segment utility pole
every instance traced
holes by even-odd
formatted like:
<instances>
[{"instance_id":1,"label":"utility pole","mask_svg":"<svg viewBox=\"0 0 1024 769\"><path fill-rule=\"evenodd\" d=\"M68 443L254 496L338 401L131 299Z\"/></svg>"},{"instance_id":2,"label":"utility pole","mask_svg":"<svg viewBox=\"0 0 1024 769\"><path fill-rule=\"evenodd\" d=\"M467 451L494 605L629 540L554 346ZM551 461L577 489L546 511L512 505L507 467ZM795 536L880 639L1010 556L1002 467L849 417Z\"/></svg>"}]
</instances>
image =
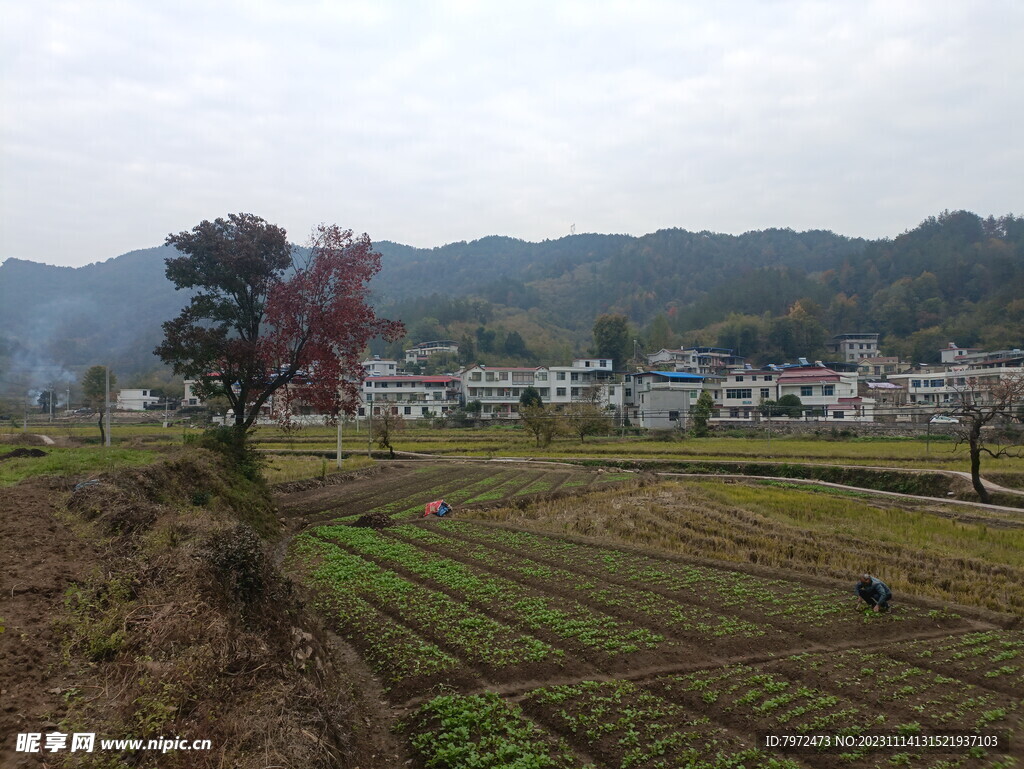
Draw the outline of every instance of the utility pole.
<instances>
[{"instance_id":1,"label":"utility pole","mask_svg":"<svg viewBox=\"0 0 1024 769\"><path fill-rule=\"evenodd\" d=\"M109 448L111 444L110 427L110 376L109 365L105 367L105 400L104 404L105 412L105 446Z\"/></svg>"},{"instance_id":2,"label":"utility pole","mask_svg":"<svg viewBox=\"0 0 1024 769\"><path fill-rule=\"evenodd\" d=\"M371 444L372 442L372 421L373 405L372 401L367 401L367 414L368 418L367 429L367 457L372 458Z\"/></svg>"},{"instance_id":3,"label":"utility pole","mask_svg":"<svg viewBox=\"0 0 1024 769\"><path fill-rule=\"evenodd\" d=\"M49 422L53 423L54 415L54 402L56 395L55 389L51 386L50 390L49 405Z\"/></svg>"},{"instance_id":4,"label":"utility pole","mask_svg":"<svg viewBox=\"0 0 1024 769\"><path fill-rule=\"evenodd\" d=\"M344 412L338 411L338 448L337 459L338 469L341 470L341 421L344 416Z\"/></svg>"}]
</instances>

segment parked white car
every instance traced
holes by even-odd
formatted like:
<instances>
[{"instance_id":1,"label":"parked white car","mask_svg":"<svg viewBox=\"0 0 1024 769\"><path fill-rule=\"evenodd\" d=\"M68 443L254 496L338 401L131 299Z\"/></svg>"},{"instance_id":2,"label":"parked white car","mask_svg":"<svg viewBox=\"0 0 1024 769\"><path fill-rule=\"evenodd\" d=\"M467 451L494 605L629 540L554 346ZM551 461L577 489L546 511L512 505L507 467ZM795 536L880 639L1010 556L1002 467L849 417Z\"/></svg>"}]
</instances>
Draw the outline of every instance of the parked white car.
<instances>
[{"instance_id":1,"label":"parked white car","mask_svg":"<svg viewBox=\"0 0 1024 769\"><path fill-rule=\"evenodd\" d=\"M930 419L930 423L935 424L959 424L959 419L950 416L944 415L935 415Z\"/></svg>"}]
</instances>

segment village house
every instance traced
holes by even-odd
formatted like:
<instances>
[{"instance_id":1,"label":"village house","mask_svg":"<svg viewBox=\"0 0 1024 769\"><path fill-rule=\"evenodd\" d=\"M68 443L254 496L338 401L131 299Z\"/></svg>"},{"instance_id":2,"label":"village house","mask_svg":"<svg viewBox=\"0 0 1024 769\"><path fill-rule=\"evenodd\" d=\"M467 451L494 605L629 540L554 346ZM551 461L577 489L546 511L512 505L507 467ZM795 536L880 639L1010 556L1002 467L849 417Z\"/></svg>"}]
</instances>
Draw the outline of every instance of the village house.
<instances>
[{"instance_id":1,"label":"village house","mask_svg":"<svg viewBox=\"0 0 1024 769\"><path fill-rule=\"evenodd\" d=\"M430 356L444 353L456 356L459 351L459 345L456 341L450 340L436 340L422 342L405 351L405 357L406 363L425 363Z\"/></svg>"},{"instance_id":2,"label":"village house","mask_svg":"<svg viewBox=\"0 0 1024 769\"><path fill-rule=\"evenodd\" d=\"M910 363L901 362L898 357L886 356L860 358L858 362L856 369L859 376L863 378L883 378L891 374L903 373L912 367Z\"/></svg>"},{"instance_id":3,"label":"village house","mask_svg":"<svg viewBox=\"0 0 1024 769\"><path fill-rule=\"evenodd\" d=\"M632 425L653 429L688 428L690 412L704 388L707 377L699 374L677 371L648 371L626 375L622 387L625 413Z\"/></svg>"},{"instance_id":4,"label":"village house","mask_svg":"<svg viewBox=\"0 0 1024 769\"><path fill-rule=\"evenodd\" d=\"M734 354L733 349L709 347L694 347L685 349L662 349L645 357L649 368L654 369L668 370L698 374L707 376L721 374L730 369L745 365L745 358Z\"/></svg>"},{"instance_id":5,"label":"village house","mask_svg":"<svg viewBox=\"0 0 1024 769\"><path fill-rule=\"evenodd\" d=\"M778 400L789 394L799 397L806 416L828 420L863 421L873 421L874 400L858 394L857 377L855 373L834 371L817 360L816 364L784 367L777 377Z\"/></svg>"},{"instance_id":6,"label":"village house","mask_svg":"<svg viewBox=\"0 0 1024 769\"><path fill-rule=\"evenodd\" d=\"M760 414L759 405L769 400L775 401L778 397L778 381L782 369L776 366L760 369L748 367L729 372L722 381L721 396L714 394L718 420L746 420L757 419Z\"/></svg>"},{"instance_id":7,"label":"village house","mask_svg":"<svg viewBox=\"0 0 1024 769\"><path fill-rule=\"evenodd\" d=\"M399 375L365 377L362 387L362 402L357 411L359 417L367 416L372 408L372 416L378 416L386 412L407 419L415 420L440 416L460 407L460 379L455 376Z\"/></svg>"},{"instance_id":8,"label":"village house","mask_svg":"<svg viewBox=\"0 0 1024 769\"><path fill-rule=\"evenodd\" d=\"M125 388L120 390L117 396L116 408L120 410L131 411L141 411L158 407L167 400L162 396L154 395L152 390L148 389L141 389Z\"/></svg>"},{"instance_id":9,"label":"village house","mask_svg":"<svg viewBox=\"0 0 1024 769\"><path fill-rule=\"evenodd\" d=\"M873 358L878 357L878 346L880 334L876 333L847 333L835 335L826 346L829 351L838 357L840 361L847 363L856 363L865 358Z\"/></svg>"},{"instance_id":10,"label":"village house","mask_svg":"<svg viewBox=\"0 0 1024 769\"><path fill-rule=\"evenodd\" d=\"M891 375L887 378L906 388L908 405L929 411L955 409L960 400L961 393L968 389L984 392L1003 379L1024 376L1024 351L1018 349L984 352L951 346L939 351L948 362L936 365L918 367L915 371L897 375ZM954 354L962 350L964 354Z\"/></svg>"}]
</instances>

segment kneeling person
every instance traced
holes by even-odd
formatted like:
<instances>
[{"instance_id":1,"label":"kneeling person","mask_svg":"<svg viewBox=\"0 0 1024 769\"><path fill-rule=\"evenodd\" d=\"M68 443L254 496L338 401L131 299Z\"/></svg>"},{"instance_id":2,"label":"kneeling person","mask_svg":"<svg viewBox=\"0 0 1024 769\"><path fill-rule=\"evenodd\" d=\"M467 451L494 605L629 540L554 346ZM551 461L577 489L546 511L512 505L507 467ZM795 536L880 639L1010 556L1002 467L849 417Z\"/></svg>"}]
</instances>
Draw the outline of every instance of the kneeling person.
<instances>
[{"instance_id":1,"label":"kneeling person","mask_svg":"<svg viewBox=\"0 0 1024 769\"><path fill-rule=\"evenodd\" d=\"M881 612L888 611L889 607L888 603L892 596L890 588L882 581L866 573L861 576L855 587L855 591L859 598L867 604L875 612Z\"/></svg>"}]
</instances>

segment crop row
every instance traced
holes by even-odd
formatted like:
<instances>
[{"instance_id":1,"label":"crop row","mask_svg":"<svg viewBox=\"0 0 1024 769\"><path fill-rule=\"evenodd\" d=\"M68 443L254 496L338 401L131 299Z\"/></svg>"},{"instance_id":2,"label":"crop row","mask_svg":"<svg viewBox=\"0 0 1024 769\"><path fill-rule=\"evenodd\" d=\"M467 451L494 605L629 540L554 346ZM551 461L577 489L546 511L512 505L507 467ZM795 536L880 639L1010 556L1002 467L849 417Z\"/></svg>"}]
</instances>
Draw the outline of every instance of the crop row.
<instances>
[{"instance_id":1,"label":"crop row","mask_svg":"<svg viewBox=\"0 0 1024 769\"><path fill-rule=\"evenodd\" d=\"M561 654L547 644L531 636L517 632L443 593L430 590L372 562L335 546L331 545L318 551L319 562L312 570L313 587L326 587L334 592L347 591L378 607L384 612L414 626L418 632L442 641L446 647L465 660L495 668L548 659ZM349 527L333 527L355 532L368 531ZM297 539L308 541L310 535L303 535Z\"/></svg>"},{"instance_id":2,"label":"crop row","mask_svg":"<svg viewBox=\"0 0 1024 769\"><path fill-rule=\"evenodd\" d=\"M804 654L790 659L798 663L797 674L801 679L819 682L831 691L845 695L853 699L875 703L891 714L900 713L913 717L911 723L923 722L934 728L986 728L1018 709L1019 703L1012 698L980 688L957 678L907 663L880 652L852 649L841 653ZM790 667L783 661L782 668Z\"/></svg>"},{"instance_id":3,"label":"crop row","mask_svg":"<svg viewBox=\"0 0 1024 769\"><path fill-rule=\"evenodd\" d=\"M923 641L905 642L891 650L898 657L932 669L942 670L952 675L969 676L988 688L994 688L1001 691L1024 691L1024 633L1017 631L994 630Z\"/></svg>"},{"instance_id":4,"label":"crop row","mask_svg":"<svg viewBox=\"0 0 1024 769\"><path fill-rule=\"evenodd\" d=\"M467 500L468 503L496 500L511 496L517 491L544 476L544 473L533 472L529 473L515 472L512 476L496 487L485 492L477 495Z\"/></svg>"},{"instance_id":5,"label":"crop row","mask_svg":"<svg viewBox=\"0 0 1024 769\"><path fill-rule=\"evenodd\" d=\"M786 580L761 578L733 571L696 566L522 532L473 526L456 521L439 522L440 528L476 542L492 543L547 561L562 564L574 571L612 579L617 582L685 594L691 600L712 608L739 608L767 619L776 617L797 621L804 626L821 626L832 623L843 615L850 616L851 595L822 590L814 590Z\"/></svg>"},{"instance_id":6,"label":"crop row","mask_svg":"<svg viewBox=\"0 0 1024 769\"><path fill-rule=\"evenodd\" d=\"M411 517L418 517L422 512L425 503L442 497L452 505L459 504L486 491L497 484L502 484L509 479L510 474L513 479L518 477L519 473L512 471L504 471L490 475L458 488L453 489L453 483L449 482L436 485L428 490L419 493L416 503L394 511L394 517L404 518Z\"/></svg>"},{"instance_id":7,"label":"crop row","mask_svg":"<svg viewBox=\"0 0 1024 769\"><path fill-rule=\"evenodd\" d=\"M313 531L316 535L342 544L357 553L387 564L394 564L432 585L443 586L467 601L504 616L511 623L523 626L533 631L542 631L564 641L572 641L586 648L598 649L610 654L620 654L655 648L663 638L644 628L632 627L605 614L596 612L578 602L561 600L530 589L512 580L476 572L462 563L421 549L405 542L397 541L372 530L349 527L321 527ZM397 527L401 529L414 529L418 527Z\"/></svg>"},{"instance_id":8,"label":"crop row","mask_svg":"<svg viewBox=\"0 0 1024 769\"><path fill-rule=\"evenodd\" d=\"M436 697L418 709L404 725L411 735L410 743L427 769L574 769L581 764L564 743L557 740L524 716L519 706L505 702L493 692L480 695L444 695Z\"/></svg>"},{"instance_id":9,"label":"crop row","mask_svg":"<svg viewBox=\"0 0 1024 769\"><path fill-rule=\"evenodd\" d=\"M401 682L423 676L428 677L455 669L458 665L457 660L432 643L420 637L403 625L399 624L357 595L348 586L317 573L314 567L308 575L309 583L318 590L317 606L335 621L337 631L356 645L369 665L382 679L386 688L390 688ZM293 546L292 559L311 563L331 557L336 549L330 545L309 537L299 537ZM365 633L367 628L374 628L372 633Z\"/></svg>"},{"instance_id":10,"label":"crop row","mask_svg":"<svg viewBox=\"0 0 1024 769\"><path fill-rule=\"evenodd\" d=\"M546 687L532 691L523 702L525 710L551 728L567 735L570 740L609 766L626 768L641 767L652 769L724 769L728 767L756 766L766 769L796 769L799 765L787 760L774 757L744 743L708 719L626 681L585 681L577 684Z\"/></svg>"},{"instance_id":11,"label":"crop row","mask_svg":"<svg viewBox=\"0 0 1024 769\"><path fill-rule=\"evenodd\" d=\"M402 527L391 532L405 539L430 545L456 557L473 559L488 569L499 568L508 573L530 580L536 580L578 593L587 602L616 611L643 615L645 621L676 632L690 633L704 638L734 636L745 638L761 637L774 630L734 616L726 616L671 599L663 595L636 587L611 586L586 574L564 569L477 543L467 544L422 527Z\"/></svg>"}]
</instances>

